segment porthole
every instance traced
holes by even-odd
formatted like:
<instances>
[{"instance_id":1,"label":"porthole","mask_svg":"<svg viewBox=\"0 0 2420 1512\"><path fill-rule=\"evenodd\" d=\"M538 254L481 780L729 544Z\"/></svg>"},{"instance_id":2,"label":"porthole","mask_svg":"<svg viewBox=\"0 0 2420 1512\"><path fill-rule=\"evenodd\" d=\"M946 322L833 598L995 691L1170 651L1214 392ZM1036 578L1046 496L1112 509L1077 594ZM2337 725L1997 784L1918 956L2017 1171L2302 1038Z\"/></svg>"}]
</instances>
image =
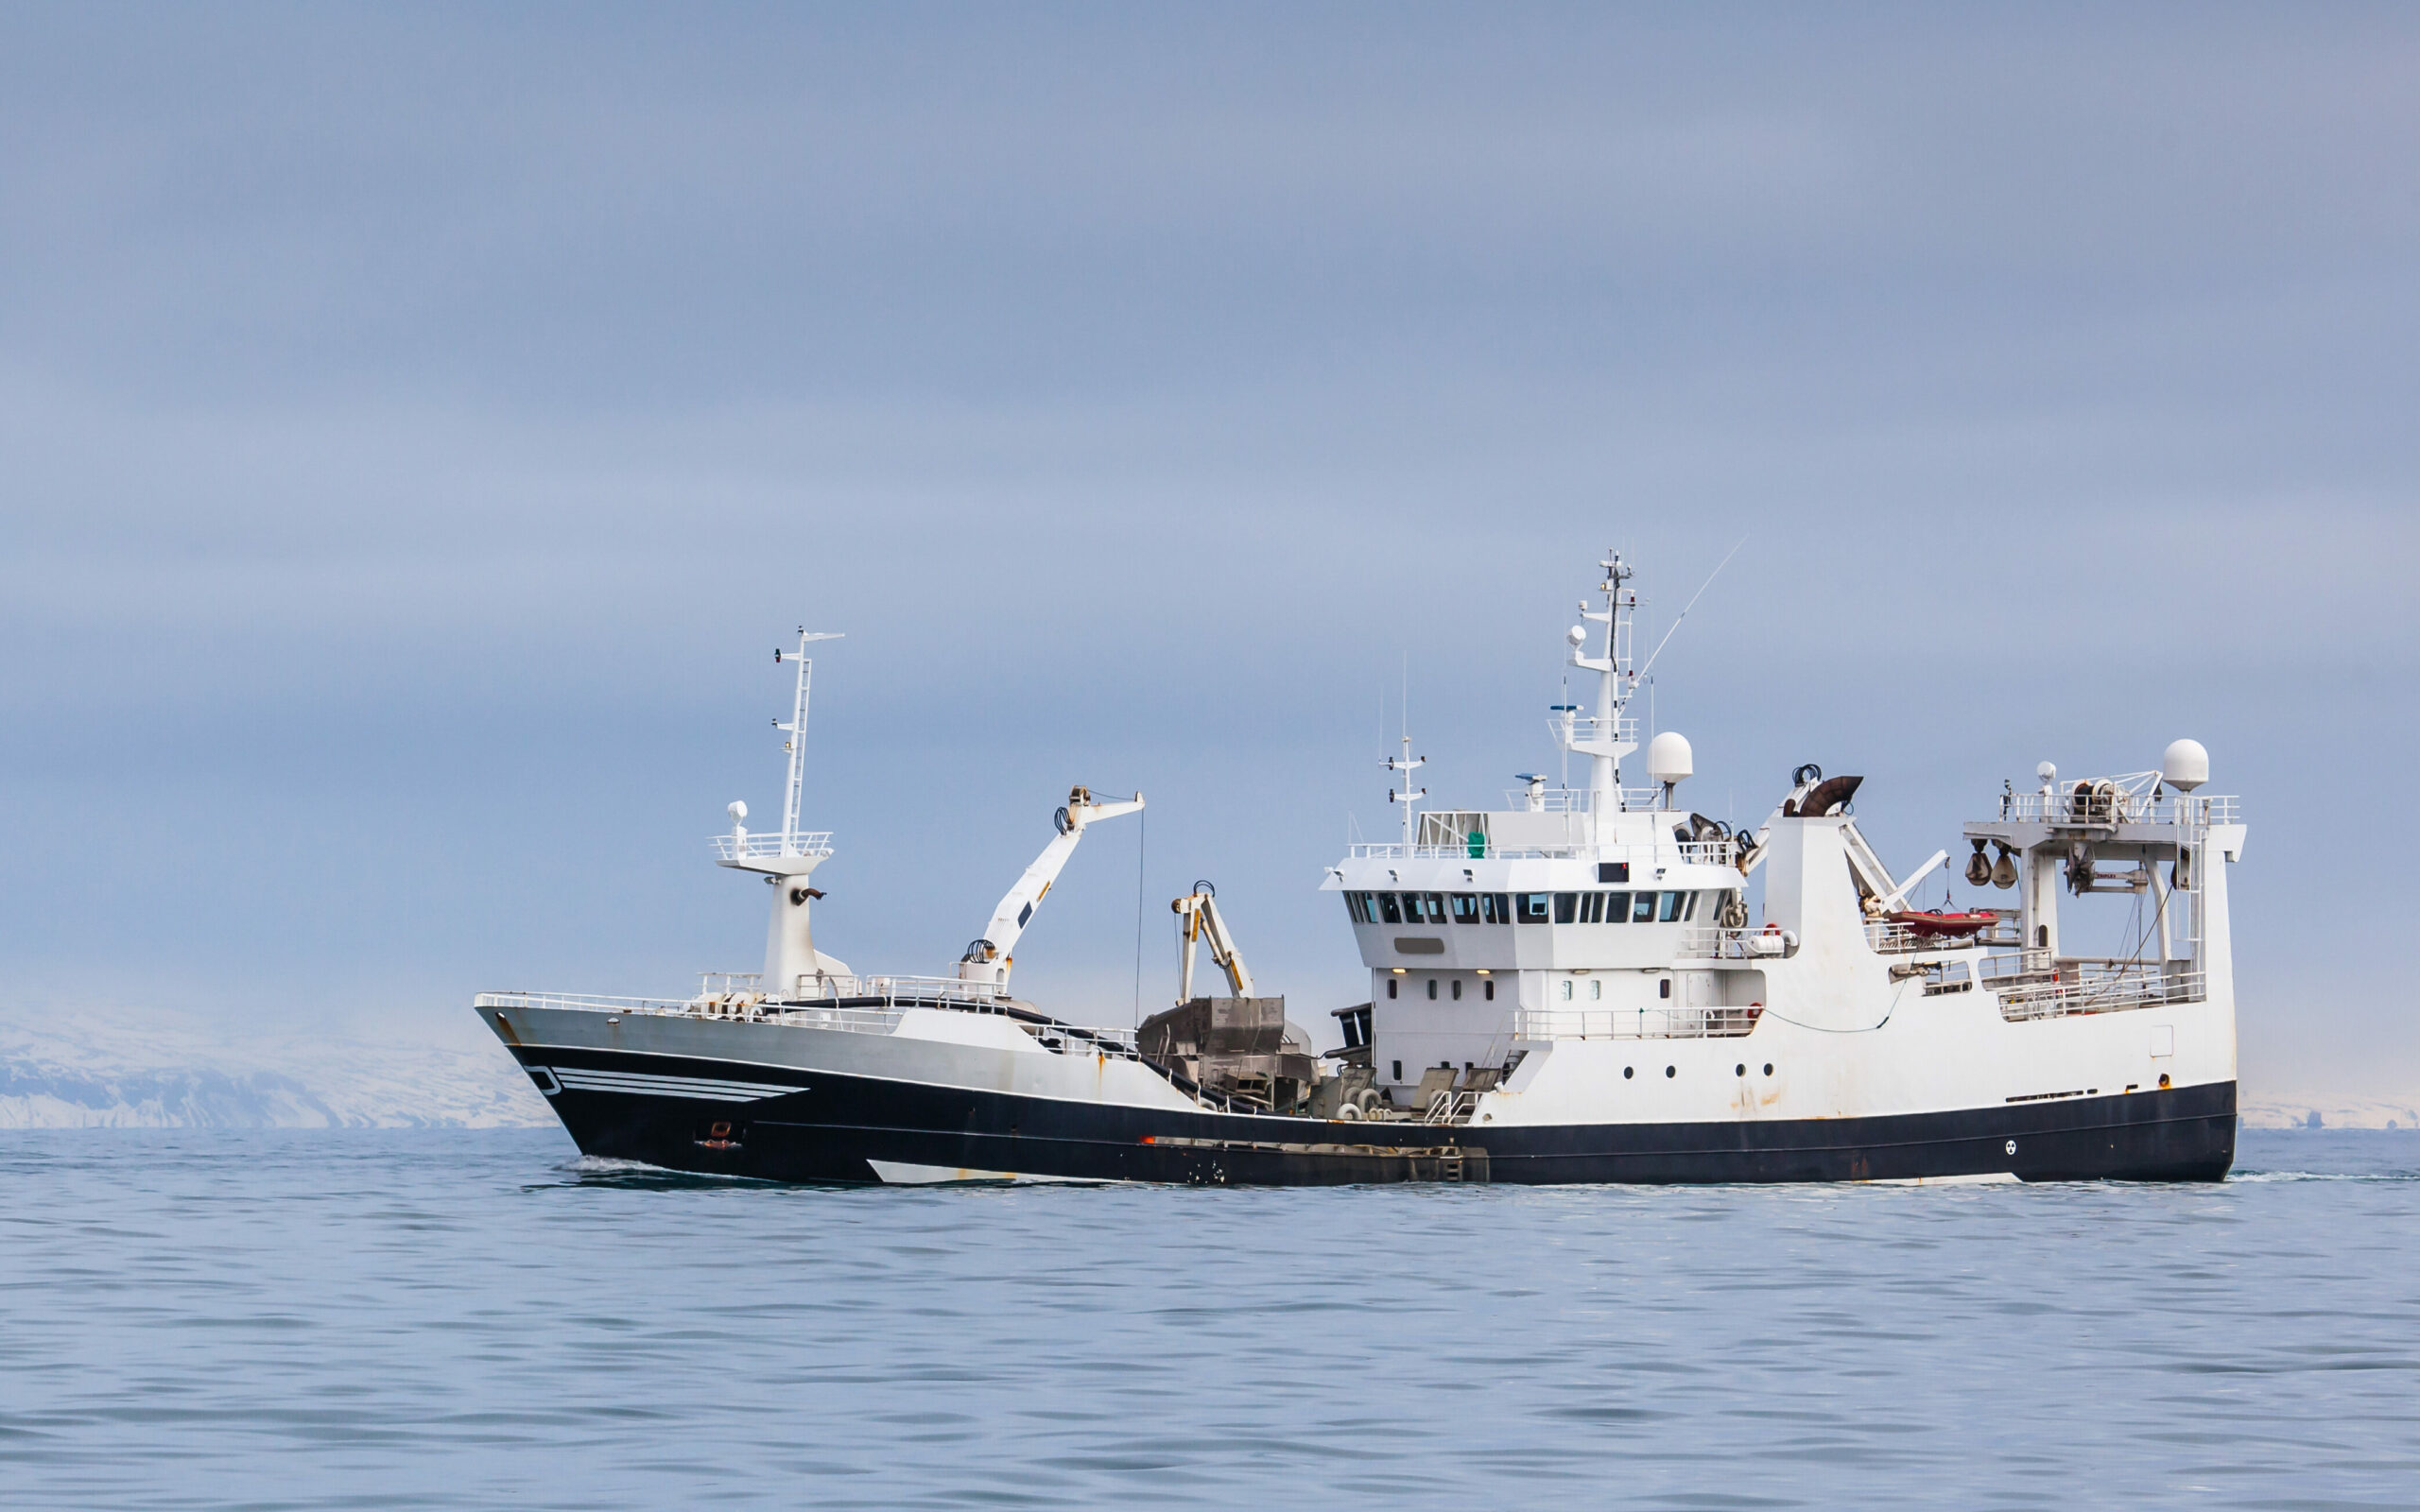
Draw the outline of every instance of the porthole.
<instances>
[{"instance_id":1,"label":"porthole","mask_svg":"<svg viewBox=\"0 0 2420 1512\"><path fill-rule=\"evenodd\" d=\"M1426 996L1431 1002L1438 999L1438 982L1432 977L1426 982Z\"/></svg>"},{"instance_id":2,"label":"porthole","mask_svg":"<svg viewBox=\"0 0 2420 1512\"><path fill-rule=\"evenodd\" d=\"M1744 1078L1747 1069L1744 1063L1740 1063L1736 1066L1736 1075Z\"/></svg>"},{"instance_id":3,"label":"porthole","mask_svg":"<svg viewBox=\"0 0 2420 1512\"><path fill-rule=\"evenodd\" d=\"M1675 1077L1677 1073L1676 1066L1668 1065L1667 1072L1668 1079Z\"/></svg>"},{"instance_id":4,"label":"porthole","mask_svg":"<svg viewBox=\"0 0 2420 1512\"><path fill-rule=\"evenodd\" d=\"M1634 1068L1630 1067L1625 1067L1623 1074L1625 1079L1631 1079L1634 1074Z\"/></svg>"},{"instance_id":5,"label":"porthole","mask_svg":"<svg viewBox=\"0 0 2420 1512\"><path fill-rule=\"evenodd\" d=\"M1453 1000L1458 1001L1462 997L1462 982L1458 978L1451 983L1451 996Z\"/></svg>"},{"instance_id":6,"label":"porthole","mask_svg":"<svg viewBox=\"0 0 2420 1512\"><path fill-rule=\"evenodd\" d=\"M1769 1077L1772 1075L1774 1069L1772 1063L1765 1063L1763 1067L1763 1074Z\"/></svg>"}]
</instances>

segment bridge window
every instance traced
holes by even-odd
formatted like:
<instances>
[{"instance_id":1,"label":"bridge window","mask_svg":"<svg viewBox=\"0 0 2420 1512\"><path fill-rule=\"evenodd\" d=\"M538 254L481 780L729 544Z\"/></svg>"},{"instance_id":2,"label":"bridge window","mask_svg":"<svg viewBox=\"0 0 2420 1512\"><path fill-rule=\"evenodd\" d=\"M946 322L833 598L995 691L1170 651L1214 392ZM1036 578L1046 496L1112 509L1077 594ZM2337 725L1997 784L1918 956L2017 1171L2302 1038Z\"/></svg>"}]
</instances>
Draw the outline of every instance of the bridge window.
<instances>
[{"instance_id":1,"label":"bridge window","mask_svg":"<svg viewBox=\"0 0 2420 1512\"><path fill-rule=\"evenodd\" d=\"M1510 896L1506 894L1484 894L1480 896L1483 921L1492 924L1509 924L1513 920Z\"/></svg>"},{"instance_id":2,"label":"bridge window","mask_svg":"<svg viewBox=\"0 0 2420 1512\"><path fill-rule=\"evenodd\" d=\"M1603 895L1605 900L1603 919L1606 923L1622 923L1628 921L1631 904L1631 894L1623 891Z\"/></svg>"},{"instance_id":3,"label":"bridge window","mask_svg":"<svg viewBox=\"0 0 2420 1512\"><path fill-rule=\"evenodd\" d=\"M1634 894L1634 904L1631 918L1634 922L1654 922L1656 895L1649 890Z\"/></svg>"},{"instance_id":4,"label":"bridge window","mask_svg":"<svg viewBox=\"0 0 2420 1512\"><path fill-rule=\"evenodd\" d=\"M1703 895L1697 891L1686 894L1686 903L1683 918L1685 921L1693 921L1699 907L1700 900Z\"/></svg>"},{"instance_id":5,"label":"bridge window","mask_svg":"<svg viewBox=\"0 0 2420 1512\"><path fill-rule=\"evenodd\" d=\"M1395 894L1391 893L1378 893L1376 899L1383 922L1390 924L1399 924L1403 921Z\"/></svg>"},{"instance_id":6,"label":"bridge window","mask_svg":"<svg viewBox=\"0 0 2420 1512\"><path fill-rule=\"evenodd\" d=\"M1515 895L1518 905L1517 921L1524 924L1541 924L1548 922L1549 893L1538 892L1519 895Z\"/></svg>"},{"instance_id":7,"label":"bridge window","mask_svg":"<svg viewBox=\"0 0 2420 1512\"><path fill-rule=\"evenodd\" d=\"M1451 914L1455 924L1474 924L1479 921L1479 896L1475 894L1456 893L1451 896Z\"/></svg>"},{"instance_id":8,"label":"bridge window","mask_svg":"<svg viewBox=\"0 0 2420 1512\"><path fill-rule=\"evenodd\" d=\"M1683 907L1687 894L1678 891L1668 891L1662 894L1661 922L1680 921Z\"/></svg>"},{"instance_id":9,"label":"bridge window","mask_svg":"<svg viewBox=\"0 0 2420 1512\"><path fill-rule=\"evenodd\" d=\"M1444 923L1446 916L1443 894L1429 892L1421 895L1426 921L1436 925ZM1408 899L1407 903L1407 914L1410 912Z\"/></svg>"},{"instance_id":10,"label":"bridge window","mask_svg":"<svg viewBox=\"0 0 2420 1512\"><path fill-rule=\"evenodd\" d=\"M1567 924L1577 921L1580 894L1574 892L1562 892L1554 894L1553 903L1554 921L1560 924Z\"/></svg>"}]
</instances>

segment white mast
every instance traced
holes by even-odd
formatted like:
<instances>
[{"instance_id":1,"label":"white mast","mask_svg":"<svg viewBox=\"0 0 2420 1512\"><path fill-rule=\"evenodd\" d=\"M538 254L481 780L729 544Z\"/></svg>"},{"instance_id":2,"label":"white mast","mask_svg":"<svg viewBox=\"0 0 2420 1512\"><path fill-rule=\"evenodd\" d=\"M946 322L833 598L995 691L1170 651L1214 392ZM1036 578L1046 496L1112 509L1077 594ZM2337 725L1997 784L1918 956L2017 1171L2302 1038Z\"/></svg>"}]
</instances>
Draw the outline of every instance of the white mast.
<instances>
[{"instance_id":1,"label":"white mast","mask_svg":"<svg viewBox=\"0 0 2420 1512\"><path fill-rule=\"evenodd\" d=\"M807 883L807 876L832 853L829 832L803 833L798 828L803 793L804 736L807 720L812 664L803 652L813 642L842 638L837 633L799 631L798 668L791 722L772 721L786 734L786 785L783 828L777 836L752 836L745 830L746 805L737 801L730 805L733 832L715 838L718 866L762 874L773 887L763 984L778 999L805 990L804 979L847 974L846 964L816 951L811 931L809 903L821 893ZM780 664L786 653L776 648L773 660Z\"/></svg>"},{"instance_id":2,"label":"white mast","mask_svg":"<svg viewBox=\"0 0 2420 1512\"><path fill-rule=\"evenodd\" d=\"M807 722L813 662L804 652L810 643L844 638L841 632L809 632L799 627L799 650L791 656L798 665L792 719L787 725L775 721L775 727L786 732L787 777L782 835L784 855L797 855L798 821L802 802L804 739ZM776 664L784 661L784 652L777 648L773 654Z\"/></svg>"},{"instance_id":3,"label":"white mast","mask_svg":"<svg viewBox=\"0 0 2420 1512\"><path fill-rule=\"evenodd\" d=\"M1426 788L1412 789L1410 773L1425 765L1425 758L1415 758L1410 755L1411 742L1407 732L1401 737L1402 756L1389 758L1385 765L1390 771L1402 774L1402 788L1389 790L1390 802L1403 805L1403 844L1408 854L1415 842L1415 805L1426 794Z\"/></svg>"},{"instance_id":4,"label":"white mast","mask_svg":"<svg viewBox=\"0 0 2420 1512\"><path fill-rule=\"evenodd\" d=\"M1599 674L1599 704L1596 717L1577 720L1566 711L1556 723L1556 734L1564 750L1591 758L1589 808L1601 843L1601 816L1620 810L1618 759L1635 749L1634 731L1621 714L1635 687L1636 676L1631 669L1633 619L1637 596L1624 586L1635 572L1614 551L1599 564L1605 575L1600 587L1605 608L1592 611L1583 600L1579 609L1583 620L1605 626L1601 656L1587 655L1588 633L1584 626L1574 626L1568 636L1572 645L1571 666Z\"/></svg>"}]
</instances>

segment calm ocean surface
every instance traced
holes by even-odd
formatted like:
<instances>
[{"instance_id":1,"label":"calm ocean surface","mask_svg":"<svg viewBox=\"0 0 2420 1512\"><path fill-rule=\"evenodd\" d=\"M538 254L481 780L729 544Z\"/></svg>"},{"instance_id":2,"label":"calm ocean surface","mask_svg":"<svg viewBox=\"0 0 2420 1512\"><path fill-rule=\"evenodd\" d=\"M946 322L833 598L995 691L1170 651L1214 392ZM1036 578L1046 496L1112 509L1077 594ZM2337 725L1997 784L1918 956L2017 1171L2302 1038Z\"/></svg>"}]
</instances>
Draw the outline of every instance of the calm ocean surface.
<instances>
[{"instance_id":1,"label":"calm ocean surface","mask_svg":"<svg viewBox=\"0 0 2420 1512\"><path fill-rule=\"evenodd\" d=\"M1083 1189L805 1190L583 1168L557 1132L75 1132L0 1134L0 1503L11 1507L1343 1506L2410 1506L2420 1503L2420 1133L2246 1133L2237 1178L2219 1188L1376 1189L1323 1192Z\"/></svg>"}]
</instances>

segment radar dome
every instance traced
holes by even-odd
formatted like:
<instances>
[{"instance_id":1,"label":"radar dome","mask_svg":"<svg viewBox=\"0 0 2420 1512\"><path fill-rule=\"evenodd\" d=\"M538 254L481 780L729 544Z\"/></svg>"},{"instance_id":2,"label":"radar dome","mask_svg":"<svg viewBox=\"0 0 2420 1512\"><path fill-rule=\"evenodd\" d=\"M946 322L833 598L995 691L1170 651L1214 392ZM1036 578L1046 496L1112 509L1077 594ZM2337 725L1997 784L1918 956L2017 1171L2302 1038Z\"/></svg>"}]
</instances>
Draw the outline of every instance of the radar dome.
<instances>
[{"instance_id":1,"label":"radar dome","mask_svg":"<svg viewBox=\"0 0 2420 1512\"><path fill-rule=\"evenodd\" d=\"M2057 769L2054 764L2045 761L2038 765L2036 774L2038 780L2046 783L2055 782L2057 775Z\"/></svg>"},{"instance_id":2,"label":"radar dome","mask_svg":"<svg viewBox=\"0 0 2420 1512\"><path fill-rule=\"evenodd\" d=\"M1583 644L1586 639L1586 631L1584 627L1574 625L1566 631L1566 638L1575 648Z\"/></svg>"},{"instance_id":3,"label":"radar dome","mask_svg":"<svg viewBox=\"0 0 2420 1512\"><path fill-rule=\"evenodd\" d=\"M2209 775L2209 762L2206 750L2199 742L2189 739L2178 739L2167 747L2162 759L2162 777L2169 785L2188 793L2207 782Z\"/></svg>"},{"instance_id":4,"label":"radar dome","mask_svg":"<svg viewBox=\"0 0 2420 1512\"><path fill-rule=\"evenodd\" d=\"M1693 752L1689 743L1681 733L1667 730L1656 735L1649 745L1648 763L1651 775L1657 782L1673 783L1690 777L1693 772Z\"/></svg>"},{"instance_id":5,"label":"radar dome","mask_svg":"<svg viewBox=\"0 0 2420 1512\"><path fill-rule=\"evenodd\" d=\"M727 806L727 814L735 823L744 821L748 814L748 808L744 801L735 800Z\"/></svg>"}]
</instances>

